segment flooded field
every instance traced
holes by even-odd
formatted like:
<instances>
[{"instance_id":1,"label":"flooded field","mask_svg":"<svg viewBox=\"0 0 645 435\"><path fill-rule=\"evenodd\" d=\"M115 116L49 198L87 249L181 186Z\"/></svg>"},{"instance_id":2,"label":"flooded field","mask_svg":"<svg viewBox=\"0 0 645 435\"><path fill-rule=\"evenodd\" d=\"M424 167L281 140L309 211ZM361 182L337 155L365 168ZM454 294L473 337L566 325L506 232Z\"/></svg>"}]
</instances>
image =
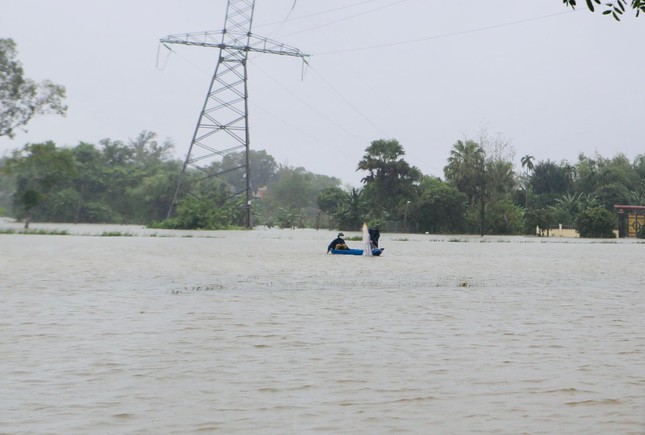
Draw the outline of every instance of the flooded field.
<instances>
[{"instance_id":1,"label":"flooded field","mask_svg":"<svg viewBox=\"0 0 645 435\"><path fill-rule=\"evenodd\" d=\"M632 240L596 241L592 240L383 234L380 241L386 252L382 257L324 255L334 232L306 230L262 230L231 232L180 232L147 230L135 227L39 225L33 228L66 229L71 235L0 234L0 434L185 433L357 433L490 433L645 434L645 244ZM20 227L3 221L0 229ZM119 237L98 237L105 232Z\"/></svg>"}]
</instances>

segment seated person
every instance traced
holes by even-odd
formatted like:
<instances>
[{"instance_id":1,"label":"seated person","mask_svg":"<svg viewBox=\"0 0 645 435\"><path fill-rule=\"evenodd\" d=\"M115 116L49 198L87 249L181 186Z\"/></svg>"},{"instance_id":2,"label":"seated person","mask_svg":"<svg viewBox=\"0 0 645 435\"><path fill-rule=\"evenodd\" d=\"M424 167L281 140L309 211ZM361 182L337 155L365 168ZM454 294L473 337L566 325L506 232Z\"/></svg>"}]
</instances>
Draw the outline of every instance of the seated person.
<instances>
[{"instance_id":1,"label":"seated person","mask_svg":"<svg viewBox=\"0 0 645 435\"><path fill-rule=\"evenodd\" d=\"M344 237L344 233L340 232L337 237L337 238L332 241L329 245L327 251L328 254L332 249L339 250L345 250L349 249L346 243L342 237Z\"/></svg>"}]
</instances>

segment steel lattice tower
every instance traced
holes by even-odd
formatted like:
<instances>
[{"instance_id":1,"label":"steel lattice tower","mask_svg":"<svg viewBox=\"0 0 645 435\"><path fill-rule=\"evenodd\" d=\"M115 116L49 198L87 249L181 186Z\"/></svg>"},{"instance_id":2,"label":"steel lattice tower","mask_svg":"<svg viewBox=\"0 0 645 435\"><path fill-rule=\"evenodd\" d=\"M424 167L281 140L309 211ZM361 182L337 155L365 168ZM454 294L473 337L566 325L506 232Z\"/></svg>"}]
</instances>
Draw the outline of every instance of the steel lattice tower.
<instances>
[{"instance_id":1,"label":"steel lattice tower","mask_svg":"<svg viewBox=\"0 0 645 435\"><path fill-rule=\"evenodd\" d=\"M247 228L253 228L251 207L252 195L250 180L249 153L250 146L248 112L247 61L249 52L255 52L293 56L303 58L307 56L295 48L251 34L255 0L228 0L224 30L219 32L203 32L171 35L159 40L164 44L179 44L219 48L219 57L201 113L191 141L190 147L179 178L168 213L169 218L176 205L186 173L189 167L198 169L205 174L204 178L217 177L232 185L229 177L234 172L243 170L247 187L234 193L230 197L246 194L246 220ZM213 163L228 156L234 163L234 167L223 170L213 169Z\"/></svg>"}]
</instances>

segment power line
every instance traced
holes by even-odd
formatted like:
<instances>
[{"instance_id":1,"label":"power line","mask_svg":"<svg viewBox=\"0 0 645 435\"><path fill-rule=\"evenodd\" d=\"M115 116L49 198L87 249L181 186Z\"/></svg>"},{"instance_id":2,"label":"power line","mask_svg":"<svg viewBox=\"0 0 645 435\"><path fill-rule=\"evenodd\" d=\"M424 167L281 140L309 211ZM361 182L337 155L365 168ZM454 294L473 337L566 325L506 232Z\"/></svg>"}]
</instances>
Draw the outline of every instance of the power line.
<instances>
[{"instance_id":1,"label":"power line","mask_svg":"<svg viewBox=\"0 0 645 435\"><path fill-rule=\"evenodd\" d=\"M348 5L311 14L290 18L293 9L290 11L286 18L280 21L258 25L255 27L259 28L266 27L274 25L282 24L287 20L291 21L295 21L309 18L321 15L324 15L335 12L348 9L370 3L372 3L379 0L368 0ZM383 7L390 6L387 5ZM404 0L402 1L408 1Z\"/></svg>"},{"instance_id":2,"label":"power line","mask_svg":"<svg viewBox=\"0 0 645 435\"><path fill-rule=\"evenodd\" d=\"M553 18L559 16L567 14L575 13L575 11L568 11L558 13L520 20L472 29L444 34L437 35L421 38L369 46L346 49L317 53L316 56L328 55L342 53L362 51L385 48L396 46L407 45L433 40L446 38L480 32L517 25L540 20Z\"/></svg>"},{"instance_id":3,"label":"power line","mask_svg":"<svg viewBox=\"0 0 645 435\"><path fill-rule=\"evenodd\" d=\"M253 63L255 68L259 70L275 83L288 93L294 98L314 112L316 113L341 130L358 140L363 141L364 139L356 135L356 134L339 124L316 108L298 96L265 71L254 62Z\"/></svg>"},{"instance_id":4,"label":"power line","mask_svg":"<svg viewBox=\"0 0 645 435\"><path fill-rule=\"evenodd\" d=\"M319 72L314 68L310 66L310 68L318 77L323 83L343 100L350 108L364 119L382 134L385 136L386 134L380 127L357 108L353 105L351 101L346 98L342 93L332 86L330 82L325 79L320 72Z\"/></svg>"},{"instance_id":5,"label":"power line","mask_svg":"<svg viewBox=\"0 0 645 435\"><path fill-rule=\"evenodd\" d=\"M287 127L293 130L310 139L320 145L326 148L333 148L335 152L342 154L348 157L352 157L352 155L345 150L347 149L339 149L330 145L329 143L321 141L319 137L315 136L308 132L289 122L280 116L253 102L250 104L255 108L270 116L279 121Z\"/></svg>"},{"instance_id":6,"label":"power line","mask_svg":"<svg viewBox=\"0 0 645 435\"><path fill-rule=\"evenodd\" d=\"M385 5L362 12L358 14L352 15L329 23L323 24L318 26L295 32L282 36L287 37L299 34L304 33L326 27L343 22L347 21L364 16L387 8L393 6L394 6L405 2L409 0L398 0L398 1Z\"/></svg>"}]
</instances>

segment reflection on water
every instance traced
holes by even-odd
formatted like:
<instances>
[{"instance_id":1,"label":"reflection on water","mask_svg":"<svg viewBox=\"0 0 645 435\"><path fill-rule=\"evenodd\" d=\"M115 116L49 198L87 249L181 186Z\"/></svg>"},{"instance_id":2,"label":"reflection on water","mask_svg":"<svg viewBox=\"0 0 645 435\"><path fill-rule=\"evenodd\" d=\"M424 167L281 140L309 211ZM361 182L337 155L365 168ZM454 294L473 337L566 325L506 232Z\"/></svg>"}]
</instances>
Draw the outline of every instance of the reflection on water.
<instances>
[{"instance_id":1,"label":"reflection on water","mask_svg":"<svg viewBox=\"0 0 645 435\"><path fill-rule=\"evenodd\" d=\"M382 235L383 257L324 255L331 231L271 231L197 233L203 237L181 237L187 233L157 232L133 228L118 230L148 237L92 237L101 227L73 227L69 236L0 235L0 398L0 433L209 433L398 433L645 433L645 273L645 244L624 240L607 243L577 240Z\"/></svg>"}]
</instances>

